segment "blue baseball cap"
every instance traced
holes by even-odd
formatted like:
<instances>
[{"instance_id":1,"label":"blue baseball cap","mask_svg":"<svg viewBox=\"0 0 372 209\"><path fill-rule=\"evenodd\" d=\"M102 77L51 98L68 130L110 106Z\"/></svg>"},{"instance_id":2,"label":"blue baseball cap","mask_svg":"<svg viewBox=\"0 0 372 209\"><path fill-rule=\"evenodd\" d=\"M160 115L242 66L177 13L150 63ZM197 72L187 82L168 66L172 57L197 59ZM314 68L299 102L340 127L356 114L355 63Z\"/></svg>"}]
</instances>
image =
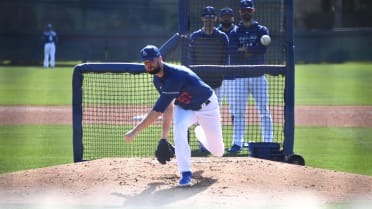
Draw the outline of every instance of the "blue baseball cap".
<instances>
[{"instance_id":1,"label":"blue baseball cap","mask_svg":"<svg viewBox=\"0 0 372 209\"><path fill-rule=\"evenodd\" d=\"M154 60L152 59L157 58L161 56L161 54L159 50L156 46L152 45L148 45L144 47L140 52L141 59L142 61L149 60Z\"/></svg>"},{"instance_id":2,"label":"blue baseball cap","mask_svg":"<svg viewBox=\"0 0 372 209\"><path fill-rule=\"evenodd\" d=\"M220 16L229 15L229 16L233 16L233 10L231 8L227 7L223 8L220 10Z\"/></svg>"},{"instance_id":3,"label":"blue baseball cap","mask_svg":"<svg viewBox=\"0 0 372 209\"><path fill-rule=\"evenodd\" d=\"M240 3L240 8L243 9L247 8L248 9L252 9L254 8L254 4L253 0L241 0Z\"/></svg>"},{"instance_id":4,"label":"blue baseball cap","mask_svg":"<svg viewBox=\"0 0 372 209\"><path fill-rule=\"evenodd\" d=\"M202 16L209 15L215 15L216 17L216 11L214 7L210 6L206 6L202 11Z\"/></svg>"}]
</instances>

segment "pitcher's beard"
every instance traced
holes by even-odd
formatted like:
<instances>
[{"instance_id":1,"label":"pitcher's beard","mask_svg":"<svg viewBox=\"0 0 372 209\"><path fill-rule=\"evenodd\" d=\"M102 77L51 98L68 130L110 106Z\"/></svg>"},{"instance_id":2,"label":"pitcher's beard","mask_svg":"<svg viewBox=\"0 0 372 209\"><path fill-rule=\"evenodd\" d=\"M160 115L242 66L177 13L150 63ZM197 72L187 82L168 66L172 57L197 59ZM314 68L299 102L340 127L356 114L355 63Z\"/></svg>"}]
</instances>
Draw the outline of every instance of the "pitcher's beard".
<instances>
[{"instance_id":1,"label":"pitcher's beard","mask_svg":"<svg viewBox=\"0 0 372 209\"><path fill-rule=\"evenodd\" d=\"M153 75L159 73L161 69L159 65L158 67L157 67L153 70L152 71L148 71L148 73Z\"/></svg>"}]
</instances>

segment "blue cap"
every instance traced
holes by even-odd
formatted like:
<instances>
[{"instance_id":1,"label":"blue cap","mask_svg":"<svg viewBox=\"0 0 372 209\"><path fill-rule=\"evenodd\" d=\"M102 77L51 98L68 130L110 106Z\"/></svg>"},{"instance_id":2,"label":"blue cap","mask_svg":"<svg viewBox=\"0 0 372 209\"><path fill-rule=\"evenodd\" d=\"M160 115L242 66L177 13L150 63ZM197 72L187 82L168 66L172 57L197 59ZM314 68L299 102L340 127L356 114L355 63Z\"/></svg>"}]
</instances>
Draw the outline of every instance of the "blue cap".
<instances>
[{"instance_id":1,"label":"blue cap","mask_svg":"<svg viewBox=\"0 0 372 209\"><path fill-rule=\"evenodd\" d=\"M152 60L152 59L160 57L161 55L159 50L156 46L152 45L148 45L144 47L140 52L141 60L143 61L148 60Z\"/></svg>"},{"instance_id":2,"label":"blue cap","mask_svg":"<svg viewBox=\"0 0 372 209\"><path fill-rule=\"evenodd\" d=\"M216 15L216 11L214 7L210 6L205 7L202 11L202 16L209 15Z\"/></svg>"},{"instance_id":3,"label":"blue cap","mask_svg":"<svg viewBox=\"0 0 372 209\"><path fill-rule=\"evenodd\" d=\"M242 9L247 8L252 9L254 8L254 4L253 0L241 0L240 3L240 8Z\"/></svg>"},{"instance_id":4,"label":"blue cap","mask_svg":"<svg viewBox=\"0 0 372 209\"><path fill-rule=\"evenodd\" d=\"M227 7L223 8L220 10L220 16L229 15L229 16L233 16L233 10L231 8Z\"/></svg>"}]
</instances>

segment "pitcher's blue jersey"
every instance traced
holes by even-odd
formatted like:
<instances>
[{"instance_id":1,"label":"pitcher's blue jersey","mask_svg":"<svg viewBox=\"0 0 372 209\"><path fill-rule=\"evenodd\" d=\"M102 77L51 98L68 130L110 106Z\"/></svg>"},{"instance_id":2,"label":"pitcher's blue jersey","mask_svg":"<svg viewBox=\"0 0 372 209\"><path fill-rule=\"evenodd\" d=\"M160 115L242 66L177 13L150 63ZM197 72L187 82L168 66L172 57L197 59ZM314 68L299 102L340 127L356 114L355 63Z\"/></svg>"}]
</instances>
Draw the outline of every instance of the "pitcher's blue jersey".
<instances>
[{"instance_id":1,"label":"pitcher's blue jersey","mask_svg":"<svg viewBox=\"0 0 372 209\"><path fill-rule=\"evenodd\" d=\"M199 29L190 35L190 42L189 47L190 53L188 65L224 65L228 64L228 47L229 41L227 35L219 30L215 29L212 34L206 34L203 29Z\"/></svg>"},{"instance_id":2,"label":"pitcher's blue jersey","mask_svg":"<svg viewBox=\"0 0 372 209\"><path fill-rule=\"evenodd\" d=\"M154 111L160 112L164 112L173 99L175 99L175 105L178 105L184 109L196 110L212 95L213 91L209 86L205 83L192 71L186 67L182 66L174 65L166 63L163 63L164 69L164 75L161 79L157 76L153 76L153 82L156 88L160 94L160 96L153 108Z\"/></svg>"},{"instance_id":3,"label":"pitcher's blue jersey","mask_svg":"<svg viewBox=\"0 0 372 209\"><path fill-rule=\"evenodd\" d=\"M261 25L260 26L258 22L254 21L249 27L245 27L241 21L238 26L238 27L231 31L229 35L230 41L230 60L231 64L238 65L255 65L264 64L264 55L267 49L267 46L263 46L260 41L260 38L264 35L269 35L269 31L267 27ZM247 52L243 51L239 51L238 49L244 47L247 49Z\"/></svg>"}]
</instances>

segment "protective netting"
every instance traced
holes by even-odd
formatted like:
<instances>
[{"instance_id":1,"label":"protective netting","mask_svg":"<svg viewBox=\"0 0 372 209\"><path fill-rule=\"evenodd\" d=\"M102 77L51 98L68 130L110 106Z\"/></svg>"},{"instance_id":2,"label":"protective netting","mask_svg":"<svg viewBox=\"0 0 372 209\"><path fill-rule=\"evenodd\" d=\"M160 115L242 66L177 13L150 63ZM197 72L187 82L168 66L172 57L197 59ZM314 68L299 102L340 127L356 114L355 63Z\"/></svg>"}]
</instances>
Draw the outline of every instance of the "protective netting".
<instances>
[{"instance_id":1,"label":"protective netting","mask_svg":"<svg viewBox=\"0 0 372 209\"><path fill-rule=\"evenodd\" d=\"M150 156L156 143L156 139L160 137L160 128L151 129L152 131L142 133L135 142L131 145L126 144L123 139L124 133L144 118L147 112L151 110L152 106L158 95L152 85L152 79L148 74L114 73L106 72L108 73L88 73L84 74L82 103L82 114L84 155L84 159L92 159L116 156ZM160 125L156 124L154 127Z\"/></svg>"},{"instance_id":2,"label":"protective netting","mask_svg":"<svg viewBox=\"0 0 372 209\"><path fill-rule=\"evenodd\" d=\"M188 0L186 8L180 8L180 28L187 28L186 32L177 35L178 38L163 45L167 50L162 54L165 61L173 63L187 65L194 71L207 83L213 87L220 100L221 116L224 140L226 149L231 146L234 138L241 138L244 147L249 142L274 142L283 145L285 138L285 124L286 120L284 111L286 103L285 90L288 58L287 51L288 31L286 22L288 13L284 0L255 0L256 11L254 18L269 29L272 40L271 44L267 47L263 62L258 65L238 65L230 62L230 49L220 46L224 43L220 39L213 43L208 36L201 36L199 42L206 51L200 50L192 39L192 34L203 27L201 16L202 9L209 5L214 6L218 16L221 8L228 6L234 10L235 24L240 21L238 0L202 0ZM131 65L126 65L121 68L119 63L114 67L110 64L103 64L98 67L90 65L88 69L82 70L81 94L82 114L81 141L83 161L105 157L136 157L153 156L157 142L161 135L161 118L154 124L140 133L133 143L127 145L123 139L124 134L139 122L151 110L159 95L152 84L152 76L145 73L138 73L137 64L132 72ZM194 156L201 154L195 136L193 126L189 131L189 142ZM173 142L172 127L169 138ZM246 155L248 150L244 149L241 154ZM187 20L182 22L182 17ZM228 60L224 60L226 54ZM215 26L220 22L216 21Z\"/></svg>"},{"instance_id":3,"label":"protective netting","mask_svg":"<svg viewBox=\"0 0 372 209\"><path fill-rule=\"evenodd\" d=\"M82 90L82 140L84 155L83 153L84 160L96 159L106 157L137 156L152 156L157 142L161 135L161 128L162 118L159 118L157 122L138 135L132 144L126 144L123 139L124 133L134 127L152 108L159 95L153 86L152 81L152 76L145 73L135 74L126 72L118 73L109 72L111 67L107 64L107 73L99 73L95 72L83 73ZM245 109L245 118L246 123L245 138L246 142L263 141L263 138L260 123L261 120L253 98L238 94L231 98L231 93L234 87L234 80L228 80L226 86L221 105L221 116L223 127L224 140L226 147L230 146L232 142L233 130L233 123L231 111L226 97L235 100L237 96L241 98L248 97L247 105L240 107ZM269 109L273 124L273 141L281 143L284 138L283 134L284 116L283 112L284 102L283 96L284 84L284 76L279 76L265 75L268 83L269 101ZM193 151L193 155L200 155L194 134L194 130L192 127L189 132L190 144ZM217 74L216 70L207 66L197 66L194 70ZM229 69L239 75L239 70ZM171 130L170 136L172 142L173 135ZM248 82L252 78L246 78Z\"/></svg>"}]
</instances>

